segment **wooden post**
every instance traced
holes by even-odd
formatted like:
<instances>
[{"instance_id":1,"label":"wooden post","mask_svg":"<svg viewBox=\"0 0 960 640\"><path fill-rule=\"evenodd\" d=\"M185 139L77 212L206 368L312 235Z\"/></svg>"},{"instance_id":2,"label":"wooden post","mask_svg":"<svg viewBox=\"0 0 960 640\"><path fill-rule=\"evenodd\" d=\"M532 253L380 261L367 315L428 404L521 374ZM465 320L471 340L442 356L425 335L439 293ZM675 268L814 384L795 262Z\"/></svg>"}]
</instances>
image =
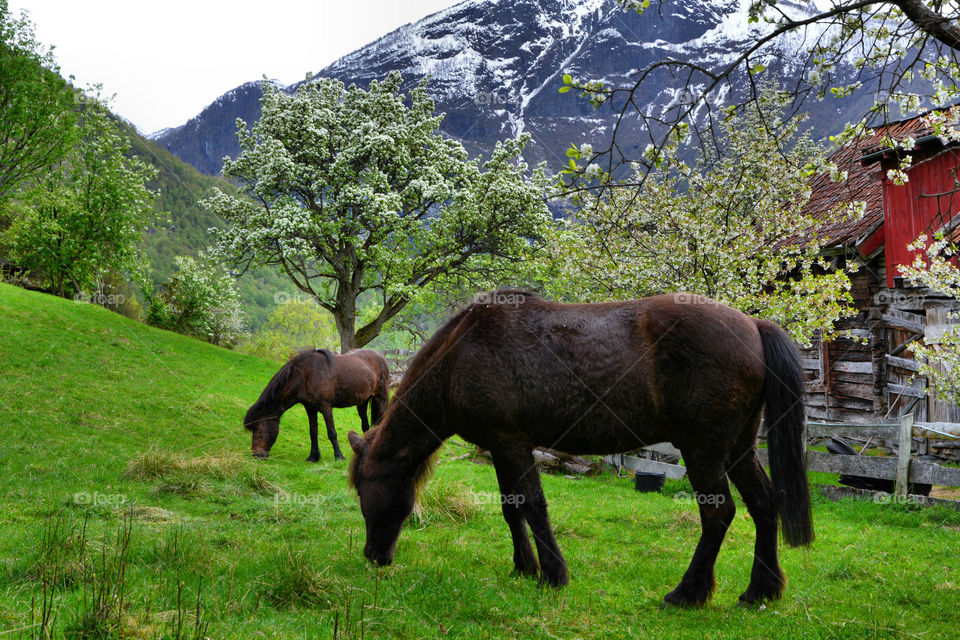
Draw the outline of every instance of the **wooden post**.
<instances>
[{"instance_id":1,"label":"wooden post","mask_svg":"<svg viewBox=\"0 0 960 640\"><path fill-rule=\"evenodd\" d=\"M901 421L899 439L898 459L897 463L895 485L895 495L904 496L908 494L909 472L912 443L912 436L914 417L913 413L908 413L901 417Z\"/></svg>"}]
</instances>

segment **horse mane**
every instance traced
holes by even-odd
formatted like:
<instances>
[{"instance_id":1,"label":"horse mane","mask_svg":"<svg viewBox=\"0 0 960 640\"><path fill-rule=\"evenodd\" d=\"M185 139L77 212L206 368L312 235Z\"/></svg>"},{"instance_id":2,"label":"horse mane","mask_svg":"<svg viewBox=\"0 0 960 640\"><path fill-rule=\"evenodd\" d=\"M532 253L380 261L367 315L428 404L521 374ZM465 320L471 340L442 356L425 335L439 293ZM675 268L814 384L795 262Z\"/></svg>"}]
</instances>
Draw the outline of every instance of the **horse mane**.
<instances>
[{"instance_id":1,"label":"horse mane","mask_svg":"<svg viewBox=\"0 0 960 640\"><path fill-rule=\"evenodd\" d=\"M380 423L382 425L389 424L389 418L402 402L398 402L419 380L421 376L434 366L436 358L444 355L448 344L459 339L456 335L463 322L475 308L496 304L499 296L511 295L540 300L540 296L533 292L519 289L503 288L476 295L471 303L456 313L433 334L417 351L410 361L406 372ZM433 452L418 466L413 475L414 490L417 495L429 479L434 468L439 448ZM356 480L359 475L359 456L353 455L348 471L348 485L356 489ZM371 447L380 435L380 426L371 429L366 435Z\"/></svg>"},{"instance_id":2,"label":"horse mane","mask_svg":"<svg viewBox=\"0 0 960 640\"><path fill-rule=\"evenodd\" d=\"M299 356L310 353L320 353L324 355L327 361L328 365L333 366L334 364L334 355L329 349L323 348L316 348L318 349L301 351L298 355Z\"/></svg>"},{"instance_id":3,"label":"horse mane","mask_svg":"<svg viewBox=\"0 0 960 640\"><path fill-rule=\"evenodd\" d=\"M263 409L264 405L269 403L289 384L290 380L294 373L296 362L306 353L311 352L308 350L293 355L270 380L258 399L250 408L247 413L244 422L244 427L249 430L253 430L253 426L257 421L259 414Z\"/></svg>"},{"instance_id":4,"label":"horse mane","mask_svg":"<svg viewBox=\"0 0 960 640\"><path fill-rule=\"evenodd\" d=\"M431 476L435 465L435 461L438 455L439 447L420 464L413 475L414 489L414 494L418 495ZM349 487L355 489L357 486L356 481L359 474L359 466L360 456L354 454L351 458L348 469L347 478ZM372 427L369 433L372 433L370 440L376 439L378 433L379 427Z\"/></svg>"}]
</instances>

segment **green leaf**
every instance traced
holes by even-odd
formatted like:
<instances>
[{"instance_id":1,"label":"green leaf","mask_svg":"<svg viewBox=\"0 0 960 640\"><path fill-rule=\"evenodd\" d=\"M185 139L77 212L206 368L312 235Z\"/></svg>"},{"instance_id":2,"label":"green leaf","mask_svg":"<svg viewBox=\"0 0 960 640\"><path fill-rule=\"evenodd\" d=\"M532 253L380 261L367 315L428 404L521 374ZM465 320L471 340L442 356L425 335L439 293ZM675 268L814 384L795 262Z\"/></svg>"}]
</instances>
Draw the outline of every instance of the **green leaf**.
<instances>
[{"instance_id":1,"label":"green leaf","mask_svg":"<svg viewBox=\"0 0 960 640\"><path fill-rule=\"evenodd\" d=\"M566 85L564 86L563 86L558 89L559 93L564 93L568 92L571 88L570 86Z\"/></svg>"},{"instance_id":2,"label":"green leaf","mask_svg":"<svg viewBox=\"0 0 960 640\"><path fill-rule=\"evenodd\" d=\"M572 84L572 76L569 74L564 74L562 77L564 84L568 85Z\"/></svg>"}]
</instances>

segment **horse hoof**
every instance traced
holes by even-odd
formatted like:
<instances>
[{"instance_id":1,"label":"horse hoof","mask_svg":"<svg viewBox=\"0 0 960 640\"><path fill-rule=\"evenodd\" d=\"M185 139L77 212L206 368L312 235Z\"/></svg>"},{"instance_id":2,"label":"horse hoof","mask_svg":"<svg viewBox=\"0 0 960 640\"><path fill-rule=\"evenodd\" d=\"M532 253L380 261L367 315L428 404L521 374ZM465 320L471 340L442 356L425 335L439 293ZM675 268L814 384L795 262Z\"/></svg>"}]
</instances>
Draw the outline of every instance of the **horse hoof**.
<instances>
[{"instance_id":1,"label":"horse hoof","mask_svg":"<svg viewBox=\"0 0 960 640\"><path fill-rule=\"evenodd\" d=\"M344 456L341 454L336 454L335 456L335 460L345 460L345 456Z\"/></svg>"},{"instance_id":2,"label":"horse hoof","mask_svg":"<svg viewBox=\"0 0 960 640\"><path fill-rule=\"evenodd\" d=\"M766 602L780 599L782 594L778 592L766 594L757 593L749 589L741 594L738 600L738 606L745 608L751 608L762 607Z\"/></svg>"},{"instance_id":3,"label":"horse hoof","mask_svg":"<svg viewBox=\"0 0 960 640\"><path fill-rule=\"evenodd\" d=\"M697 608L705 605L707 598L705 597L701 599L689 597L679 593L679 589L675 589L665 596L661 605L662 609L677 608Z\"/></svg>"},{"instance_id":4,"label":"horse hoof","mask_svg":"<svg viewBox=\"0 0 960 640\"><path fill-rule=\"evenodd\" d=\"M539 566L525 567L515 566L512 572L512 575L520 577L537 577L540 571Z\"/></svg>"},{"instance_id":5,"label":"horse hoof","mask_svg":"<svg viewBox=\"0 0 960 640\"><path fill-rule=\"evenodd\" d=\"M541 574L538 584L540 587L559 588L565 586L570 583L568 576L565 572L559 575L553 576L542 573Z\"/></svg>"},{"instance_id":6,"label":"horse hoof","mask_svg":"<svg viewBox=\"0 0 960 640\"><path fill-rule=\"evenodd\" d=\"M319 462L320 458L311 456L306 459L306 462L313 463Z\"/></svg>"}]
</instances>

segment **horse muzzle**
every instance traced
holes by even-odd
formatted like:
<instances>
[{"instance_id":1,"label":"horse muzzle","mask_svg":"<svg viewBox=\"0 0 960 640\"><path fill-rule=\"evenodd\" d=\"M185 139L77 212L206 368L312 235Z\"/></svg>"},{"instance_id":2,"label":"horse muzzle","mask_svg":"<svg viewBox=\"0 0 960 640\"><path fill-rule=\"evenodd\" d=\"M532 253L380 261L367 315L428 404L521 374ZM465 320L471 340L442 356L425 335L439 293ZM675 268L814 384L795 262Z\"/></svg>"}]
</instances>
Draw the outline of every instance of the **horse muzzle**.
<instances>
[{"instance_id":1,"label":"horse muzzle","mask_svg":"<svg viewBox=\"0 0 960 640\"><path fill-rule=\"evenodd\" d=\"M269 456L269 452L264 450L253 450L252 453L253 457L260 459L267 459Z\"/></svg>"},{"instance_id":2,"label":"horse muzzle","mask_svg":"<svg viewBox=\"0 0 960 640\"><path fill-rule=\"evenodd\" d=\"M364 556L370 561L379 566L388 566L392 564L393 556L393 547L384 552L380 552L373 550L369 544L364 547Z\"/></svg>"}]
</instances>

